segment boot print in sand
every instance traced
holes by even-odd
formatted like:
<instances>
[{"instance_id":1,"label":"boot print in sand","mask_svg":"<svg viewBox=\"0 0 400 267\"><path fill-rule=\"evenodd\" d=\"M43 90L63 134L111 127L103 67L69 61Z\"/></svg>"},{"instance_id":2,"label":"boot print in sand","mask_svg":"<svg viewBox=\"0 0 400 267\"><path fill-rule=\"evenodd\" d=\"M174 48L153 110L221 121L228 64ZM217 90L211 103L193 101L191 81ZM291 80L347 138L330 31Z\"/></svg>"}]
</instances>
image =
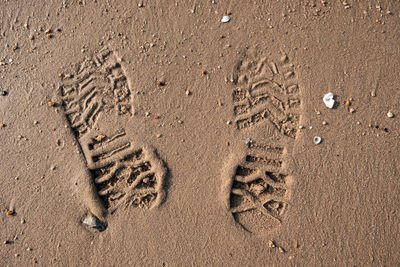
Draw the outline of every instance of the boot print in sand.
<instances>
[{"instance_id":1,"label":"boot print in sand","mask_svg":"<svg viewBox=\"0 0 400 267\"><path fill-rule=\"evenodd\" d=\"M225 167L222 177L223 181L222 194L226 209L231 213L236 223L249 232L260 234L276 229L285 219L285 214L290 206L291 177L286 161L288 151L290 151L296 137L299 118L300 97L293 66L286 55L274 60L264 57L256 56L257 52L245 51L235 67L232 78L234 123L237 133L243 141L242 147L238 146L231 154L231 159ZM274 132L275 140L270 139L267 126Z\"/></svg>"},{"instance_id":2,"label":"boot print in sand","mask_svg":"<svg viewBox=\"0 0 400 267\"><path fill-rule=\"evenodd\" d=\"M163 186L166 170L162 161L151 147L141 144L119 127L128 121L133 112L131 89L120 59L109 49L105 48L91 58L84 61L78 65L74 73L63 76L60 90L65 116L80 146L85 169L79 179L80 183L79 189L82 200L86 203L89 213L84 222L89 225L100 230L105 230L105 216L115 212L120 207L152 208L158 206L163 200L165 194ZM110 124L118 122L113 128Z\"/></svg>"}]
</instances>

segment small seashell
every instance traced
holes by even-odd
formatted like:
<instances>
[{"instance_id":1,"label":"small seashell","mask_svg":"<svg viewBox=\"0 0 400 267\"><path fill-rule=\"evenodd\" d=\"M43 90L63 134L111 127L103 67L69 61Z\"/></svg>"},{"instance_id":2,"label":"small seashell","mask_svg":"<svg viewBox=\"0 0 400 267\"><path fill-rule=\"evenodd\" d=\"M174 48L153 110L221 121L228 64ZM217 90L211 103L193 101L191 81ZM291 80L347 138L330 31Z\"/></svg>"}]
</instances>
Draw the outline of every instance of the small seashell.
<instances>
[{"instance_id":1,"label":"small seashell","mask_svg":"<svg viewBox=\"0 0 400 267\"><path fill-rule=\"evenodd\" d=\"M90 214L88 214L82 222L82 223L87 225L92 228L94 228L100 231L104 231L106 229L106 225L102 223L99 219L94 216Z\"/></svg>"},{"instance_id":2,"label":"small seashell","mask_svg":"<svg viewBox=\"0 0 400 267\"><path fill-rule=\"evenodd\" d=\"M316 145L321 143L322 139L321 137L317 136L316 135L313 139L313 143Z\"/></svg>"},{"instance_id":3,"label":"small seashell","mask_svg":"<svg viewBox=\"0 0 400 267\"><path fill-rule=\"evenodd\" d=\"M231 18L229 18L231 17L226 15L222 17L221 21L222 23L226 23L230 21Z\"/></svg>"},{"instance_id":4,"label":"small seashell","mask_svg":"<svg viewBox=\"0 0 400 267\"><path fill-rule=\"evenodd\" d=\"M332 109L335 103L334 97L333 93L328 93L324 95L323 100L323 101L328 108Z\"/></svg>"}]
</instances>

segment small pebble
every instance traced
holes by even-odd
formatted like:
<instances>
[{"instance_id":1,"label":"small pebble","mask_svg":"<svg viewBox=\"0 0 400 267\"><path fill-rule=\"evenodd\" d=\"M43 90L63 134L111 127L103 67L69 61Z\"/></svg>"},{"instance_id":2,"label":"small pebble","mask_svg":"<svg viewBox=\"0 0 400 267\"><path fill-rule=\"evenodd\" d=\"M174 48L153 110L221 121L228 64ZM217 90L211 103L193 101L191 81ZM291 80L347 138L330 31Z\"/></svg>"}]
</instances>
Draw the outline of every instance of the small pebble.
<instances>
[{"instance_id":1,"label":"small pebble","mask_svg":"<svg viewBox=\"0 0 400 267\"><path fill-rule=\"evenodd\" d=\"M161 138L162 136L162 134L157 134L157 138Z\"/></svg>"},{"instance_id":2,"label":"small pebble","mask_svg":"<svg viewBox=\"0 0 400 267\"><path fill-rule=\"evenodd\" d=\"M288 60L288 56L287 55L283 55L280 59L281 62L287 62Z\"/></svg>"},{"instance_id":3,"label":"small pebble","mask_svg":"<svg viewBox=\"0 0 400 267\"><path fill-rule=\"evenodd\" d=\"M305 128L302 124L301 126L300 124L299 129L304 129Z\"/></svg>"},{"instance_id":4,"label":"small pebble","mask_svg":"<svg viewBox=\"0 0 400 267\"><path fill-rule=\"evenodd\" d=\"M226 124L229 125L233 122L231 121L227 121Z\"/></svg>"},{"instance_id":5,"label":"small pebble","mask_svg":"<svg viewBox=\"0 0 400 267\"><path fill-rule=\"evenodd\" d=\"M250 137L249 139L248 137L245 141L246 144L249 144L251 141Z\"/></svg>"},{"instance_id":6,"label":"small pebble","mask_svg":"<svg viewBox=\"0 0 400 267\"><path fill-rule=\"evenodd\" d=\"M189 95L187 96L191 95L191 92L189 90L187 90L185 91L186 95Z\"/></svg>"},{"instance_id":7,"label":"small pebble","mask_svg":"<svg viewBox=\"0 0 400 267\"><path fill-rule=\"evenodd\" d=\"M322 122L323 125L327 125L328 123L325 121Z\"/></svg>"},{"instance_id":8,"label":"small pebble","mask_svg":"<svg viewBox=\"0 0 400 267\"><path fill-rule=\"evenodd\" d=\"M0 95L3 96L5 96L9 93L6 91L0 91Z\"/></svg>"},{"instance_id":9,"label":"small pebble","mask_svg":"<svg viewBox=\"0 0 400 267\"><path fill-rule=\"evenodd\" d=\"M105 137L106 136L100 134L100 136L99 134L96 138L95 137L96 141L101 142Z\"/></svg>"},{"instance_id":10,"label":"small pebble","mask_svg":"<svg viewBox=\"0 0 400 267\"><path fill-rule=\"evenodd\" d=\"M376 95L375 91L372 91L371 94L372 97L375 97Z\"/></svg>"},{"instance_id":11,"label":"small pebble","mask_svg":"<svg viewBox=\"0 0 400 267\"><path fill-rule=\"evenodd\" d=\"M6 216L10 217L14 215L14 211L12 210L7 210L6 212Z\"/></svg>"},{"instance_id":12,"label":"small pebble","mask_svg":"<svg viewBox=\"0 0 400 267\"><path fill-rule=\"evenodd\" d=\"M147 117L151 114L149 112L145 112L145 116Z\"/></svg>"},{"instance_id":13,"label":"small pebble","mask_svg":"<svg viewBox=\"0 0 400 267\"><path fill-rule=\"evenodd\" d=\"M270 240L268 243L268 246L271 248L275 248L276 246L274 242L275 241Z\"/></svg>"},{"instance_id":14,"label":"small pebble","mask_svg":"<svg viewBox=\"0 0 400 267\"><path fill-rule=\"evenodd\" d=\"M350 108L349 111L350 113L354 113L356 110L354 108Z\"/></svg>"},{"instance_id":15,"label":"small pebble","mask_svg":"<svg viewBox=\"0 0 400 267\"><path fill-rule=\"evenodd\" d=\"M388 119L389 118L393 118L394 116L394 115L390 110L387 114Z\"/></svg>"},{"instance_id":16,"label":"small pebble","mask_svg":"<svg viewBox=\"0 0 400 267\"><path fill-rule=\"evenodd\" d=\"M100 231L104 231L106 229L106 225L100 221L97 217L93 216L90 214L88 214L84 219L82 222L84 224L92 228L94 228Z\"/></svg>"}]
</instances>

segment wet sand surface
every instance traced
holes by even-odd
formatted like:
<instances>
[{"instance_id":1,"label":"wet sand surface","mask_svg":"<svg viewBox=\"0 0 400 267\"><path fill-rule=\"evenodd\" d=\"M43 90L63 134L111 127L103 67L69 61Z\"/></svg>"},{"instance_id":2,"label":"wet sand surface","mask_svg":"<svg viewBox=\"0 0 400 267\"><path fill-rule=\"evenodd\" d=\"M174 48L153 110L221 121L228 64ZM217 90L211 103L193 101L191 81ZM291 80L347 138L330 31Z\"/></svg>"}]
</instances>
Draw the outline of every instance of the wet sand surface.
<instances>
[{"instance_id":1,"label":"wet sand surface","mask_svg":"<svg viewBox=\"0 0 400 267\"><path fill-rule=\"evenodd\" d=\"M398 208L400 204L399 126L400 106L400 4L395 1L212 1L54 1L0 1L0 134L1 144L0 177L0 265L5 266L278 266L397 266L400 262L400 229ZM332 110L324 105L323 96L333 92L335 104ZM313 144L314 137L321 137L321 143ZM222 16L229 16L229 22L221 22Z\"/></svg>"}]
</instances>

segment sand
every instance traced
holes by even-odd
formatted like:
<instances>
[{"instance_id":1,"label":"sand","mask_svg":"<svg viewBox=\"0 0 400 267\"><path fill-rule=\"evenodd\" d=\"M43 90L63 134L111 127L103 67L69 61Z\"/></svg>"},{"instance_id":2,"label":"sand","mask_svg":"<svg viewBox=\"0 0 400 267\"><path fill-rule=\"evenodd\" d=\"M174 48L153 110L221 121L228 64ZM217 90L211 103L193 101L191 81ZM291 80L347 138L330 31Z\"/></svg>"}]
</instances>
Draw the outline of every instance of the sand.
<instances>
[{"instance_id":1,"label":"sand","mask_svg":"<svg viewBox=\"0 0 400 267\"><path fill-rule=\"evenodd\" d=\"M400 264L399 194L400 40L400 4L395 1L212 1L1 1L0 9L0 101L1 174L0 179L0 266L251 266L396 266ZM331 109L324 105L323 96L330 92L334 94L335 106ZM224 15L230 16L230 22L220 22ZM319 144L312 143L315 136L322 138Z\"/></svg>"}]
</instances>

